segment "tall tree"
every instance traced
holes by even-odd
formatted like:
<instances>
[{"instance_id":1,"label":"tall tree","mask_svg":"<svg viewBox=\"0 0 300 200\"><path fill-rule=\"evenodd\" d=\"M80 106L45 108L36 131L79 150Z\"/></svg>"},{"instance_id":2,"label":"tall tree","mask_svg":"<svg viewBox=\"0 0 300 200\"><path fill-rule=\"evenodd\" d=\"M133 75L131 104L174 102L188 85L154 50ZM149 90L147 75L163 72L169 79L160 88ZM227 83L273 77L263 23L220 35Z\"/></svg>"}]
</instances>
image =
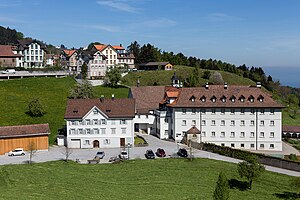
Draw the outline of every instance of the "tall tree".
<instances>
[{"instance_id":1,"label":"tall tree","mask_svg":"<svg viewBox=\"0 0 300 200\"><path fill-rule=\"evenodd\" d=\"M89 99L94 97L94 93L93 86L87 80L83 80L83 82L82 83L78 83L70 92L70 94L68 98L77 99Z\"/></svg>"},{"instance_id":2,"label":"tall tree","mask_svg":"<svg viewBox=\"0 0 300 200\"><path fill-rule=\"evenodd\" d=\"M135 56L136 60L136 63L140 63L139 60L140 53L141 49L140 51L140 46L137 41L132 42L127 48L127 50L130 54L131 53Z\"/></svg>"},{"instance_id":3,"label":"tall tree","mask_svg":"<svg viewBox=\"0 0 300 200\"><path fill-rule=\"evenodd\" d=\"M247 158L247 161L240 162L238 165L238 172L242 179L244 176L249 182L249 189L253 188L252 187L252 181L260 177L263 172L265 171L265 167L259 163L258 162L256 157L252 156L252 157Z\"/></svg>"},{"instance_id":4,"label":"tall tree","mask_svg":"<svg viewBox=\"0 0 300 200\"><path fill-rule=\"evenodd\" d=\"M82 79L86 79L87 78L87 74L88 68L87 63L86 65L85 61L81 67L81 71Z\"/></svg>"},{"instance_id":5,"label":"tall tree","mask_svg":"<svg viewBox=\"0 0 300 200\"><path fill-rule=\"evenodd\" d=\"M119 69L115 67L116 68L110 69L110 70L106 72L107 84L113 87L116 87L118 83L121 79L122 78L121 73Z\"/></svg>"},{"instance_id":6,"label":"tall tree","mask_svg":"<svg viewBox=\"0 0 300 200\"><path fill-rule=\"evenodd\" d=\"M225 200L229 199L229 186L228 181L224 172L220 172L216 185L213 197L214 200Z\"/></svg>"}]
</instances>

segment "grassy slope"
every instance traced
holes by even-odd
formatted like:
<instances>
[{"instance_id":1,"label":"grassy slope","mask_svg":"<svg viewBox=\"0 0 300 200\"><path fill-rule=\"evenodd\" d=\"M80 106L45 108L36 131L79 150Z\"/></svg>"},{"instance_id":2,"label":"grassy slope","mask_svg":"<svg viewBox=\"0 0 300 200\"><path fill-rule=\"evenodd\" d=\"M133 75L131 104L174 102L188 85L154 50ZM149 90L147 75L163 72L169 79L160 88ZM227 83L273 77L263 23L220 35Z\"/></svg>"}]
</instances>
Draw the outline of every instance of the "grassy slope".
<instances>
[{"instance_id":1,"label":"grassy slope","mask_svg":"<svg viewBox=\"0 0 300 200\"><path fill-rule=\"evenodd\" d=\"M0 199L107 199L177 199L181 200L186 199L212 199L214 188L220 171L224 171L229 179L234 178L240 180L238 176L235 164L206 159L196 159L191 162L184 159L158 159L154 160L139 160L131 161L119 164L84 165L73 163L64 163L64 161L44 163L29 165L12 165L4 166L10 175L13 185L9 186L2 186L2 190L0 195ZM292 192L290 187L291 177L266 171L259 180L253 182L252 190L242 191L235 189L230 189L230 199L242 200L259 200L276 199L275 193Z\"/></svg>"},{"instance_id":2,"label":"grassy slope","mask_svg":"<svg viewBox=\"0 0 300 200\"><path fill-rule=\"evenodd\" d=\"M123 78L123 84L131 86L135 86L138 79L140 80L140 84L144 86L145 85L152 85L156 82L159 85L170 85L171 83L171 77L173 76L174 72L175 71L143 71L141 72L132 72L127 75ZM221 74L224 80L225 81L230 85L254 85L255 83L249 79L230 73L229 72L219 71ZM182 80L183 80L189 77L193 70L193 68L192 67L184 66L175 66L174 68L178 77ZM201 78L200 81L201 81L201 85L206 83L207 82L212 82L212 80L209 80ZM203 72L208 70L201 69L200 70L201 74L203 74ZM213 72L214 71L210 70L209 71Z\"/></svg>"},{"instance_id":3,"label":"grassy slope","mask_svg":"<svg viewBox=\"0 0 300 200\"><path fill-rule=\"evenodd\" d=\"M67 98L70 90L76 83L74 79L70 77L66 78L62 78L58 79L54 78L32 78L4 81L0 81L0 101L1 105L0 110L0 126L9 125L38 124L39 123L49 123L51 131L51 134L49 138L50 144L54 144L56 138L57 130L63 127L64 123L64 116ZM32 118L25 114L29 100L34 97L38 97L46 108L46 114L42 117ZM105 95L105 97L110 97L112 93L115 94L115 98L128 97L128 88L113 88L98 86L95 89L95 96Z\"/></svg>"}]
</instances>

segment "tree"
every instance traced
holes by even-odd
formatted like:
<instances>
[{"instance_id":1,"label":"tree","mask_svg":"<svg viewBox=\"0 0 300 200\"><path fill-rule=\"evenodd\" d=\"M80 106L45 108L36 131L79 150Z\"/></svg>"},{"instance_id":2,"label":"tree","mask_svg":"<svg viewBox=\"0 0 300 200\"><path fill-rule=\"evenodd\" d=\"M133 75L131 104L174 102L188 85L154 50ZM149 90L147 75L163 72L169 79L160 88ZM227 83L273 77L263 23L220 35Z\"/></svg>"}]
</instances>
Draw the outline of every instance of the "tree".
<instances>
[{"instance_id":1,"label":"tree","mask_svg":"<svg viewBox=\"0 0 300 200\"><path fill-rule=\"evenodd\" d=\"M254 180L260 177L261 174L265 171L265 167L259 163L258 164L257 157L252 156L254 157L251 157L247 158L247 161L240 162L238 165L238 172L241 178L246 177L249 182L249 189L251 189L253 180Z\"/></svg>"},{"instance_id":2,"label":"tree","mask_svg":"<svg viewBox=\"0 0 300 200\"><path fill-rule=\"evenodd\" d=\"M119 69L115 67L116 68L110 69L110 70L106 72L106 76L108 83L106 83L113 87L116 87L118 83L121 79L122 77Z\"/></svg>"},{"instance_id":3,"label":"tree","mask_svg":"<svg viewBox=\"0 0 300 200\"><path fill-rule=\"evenodd\" d=\"M32 159L37 150L36 148L36 144L35 143L31 141L28 146L29 156L29 160L28 164L31 164L32 163Z\"/></svg>"},{"instance_id":4,"label":"tree","mask_svg":"<svg viewBox=\"0 0 300 200\"><path fill-rule=\"evenodd\" d=\"M88 68L87 63L86 65L85 61L81 67L81 71L82 79L86 79L87 78L87 74Z\"/></svg>"},{"instance_id":5,"label":"tree","mask_svg":"<svg viewBox=\"0 0 300 200\"><path fill-rule=\"evenodd\" d=\"M34 98L29 102L28 107L28 111L26 113L32 117L40 117L47 113L46 112L43 105L42 104L38 98Z\"/></svg>"},{"instance_id":6,"label":"tree","mask_svg":"<svg viewBox=\"0 0 300 200\"><path fill-rule=\"evenodd\" d=\"M202 78L205 79L209 79L211 74L211 72L209 71L204 71Z\"/></svg>"},{"instance_id":7,"label":"tree","mask_svg":"<svg viewBox=\"0 0 300 200\"><path fill-rule=\"evenodd\" d=\"M140 46L137 41L134 41L134 42L130 44L127 48L127 50L128 52L133 54L136 60L136 63L140 63L139 60L140 50Z\"/></svg>"},{"instance_id":8,"label":"tree","mask_svg":"<svg viewBox=\"0 0 300 200\"><path fill-rule=\"evenodd\" d=\"M70 94L68 98L75 99L87 99L94 98L94 90L92 85L87 80L83 80L82 83L78 83L70 92Z\"/></svg>"},{"instance_id":9,"label":"tree","mask_svg":"<svg viewBox=\"0 0 300 200\"><path fill-rule=\"evenodd\" d=\"M73 153L72 148L71 150L68 146L64 146L66 147L62 150L62 153L65 157L65 161L68 162L70 155Z\"/></svg>"},{"instance_id":10,"label":"tree","mask_svg":"<svg viewBox=\"0 0 300 200\"><path fill-rule=\"evenodd\" d=\"M225 172L220 172L218 180L216 184L216 185L213 197L214 200L225 200L229 199L229 186L228 181L225 174L223 173Z\"/></svg>"}]
</instances>

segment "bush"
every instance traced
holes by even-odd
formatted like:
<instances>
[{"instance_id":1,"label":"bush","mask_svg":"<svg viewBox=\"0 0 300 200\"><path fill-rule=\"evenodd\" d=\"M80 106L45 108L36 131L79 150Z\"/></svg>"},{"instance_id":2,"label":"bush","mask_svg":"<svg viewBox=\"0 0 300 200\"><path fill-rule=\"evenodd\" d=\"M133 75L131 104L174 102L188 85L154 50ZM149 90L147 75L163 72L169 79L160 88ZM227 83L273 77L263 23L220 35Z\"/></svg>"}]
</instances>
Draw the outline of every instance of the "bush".
<instances>
[{"instance_id":1,"label":"bush","mask_svg":"<svg viewBox=\"0 0 300 200\"><path fill-rule=\"evenodd\" d=\"M42 104L38 98L34 98L29 102L28 107L28 111L26 113L32 117L40 117L47 113L46 112L43 105Z\"/></svg>"}]
</instances>

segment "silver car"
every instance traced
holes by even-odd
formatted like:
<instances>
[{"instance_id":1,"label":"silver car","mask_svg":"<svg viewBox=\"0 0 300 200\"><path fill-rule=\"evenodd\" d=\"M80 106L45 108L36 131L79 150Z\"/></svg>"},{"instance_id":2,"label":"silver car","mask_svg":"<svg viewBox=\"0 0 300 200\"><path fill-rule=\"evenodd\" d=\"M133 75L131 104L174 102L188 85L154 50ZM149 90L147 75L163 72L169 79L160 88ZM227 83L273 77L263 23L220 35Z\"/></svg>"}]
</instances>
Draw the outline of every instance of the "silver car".
<instances>
[{"instance_id":1,"label":"silver car","mask_svg":"<svg viewBox=\"0 0 300 200\"><path fill-rule=\"evenodd\" d=\"M19 155L24 156L25 154L25 153L23 149L24 148L17 148L13 150L8 153L8 156L21 156Z\"/></svg>"},{"instance_id":2,"label":"silver car","mask_svg":"<svg viewBox=\"0 0 300 200\"><path fill-rule=\"evenodd\" d=\"M100 157L98 158L103 159L105 155L104 151L100 151L96 153L96 157Z\"/></svg>"}]
</instances>

